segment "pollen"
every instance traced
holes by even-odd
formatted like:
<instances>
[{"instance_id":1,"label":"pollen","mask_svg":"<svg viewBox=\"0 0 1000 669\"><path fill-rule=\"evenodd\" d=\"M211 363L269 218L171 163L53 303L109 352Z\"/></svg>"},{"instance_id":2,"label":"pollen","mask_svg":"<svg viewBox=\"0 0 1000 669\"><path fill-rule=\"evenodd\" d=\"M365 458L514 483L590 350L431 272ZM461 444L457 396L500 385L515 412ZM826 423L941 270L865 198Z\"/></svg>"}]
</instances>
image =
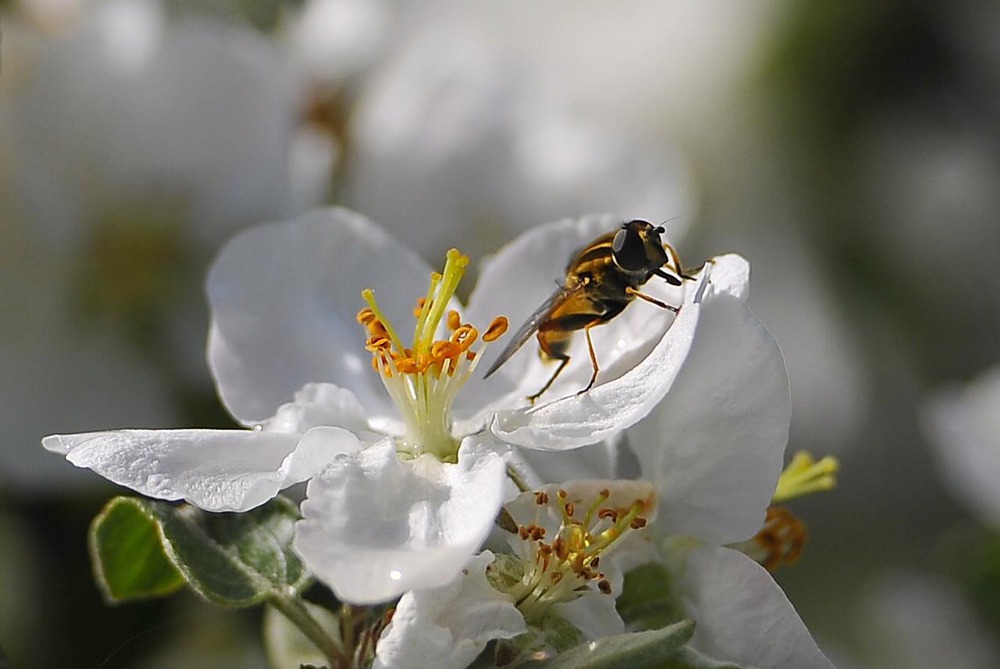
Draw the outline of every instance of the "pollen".
<instances>
[{"instance_id":1,"label":"pollen","mask_svg":"<svg viewBox=\"0 0 1000 669\"><path fill-rule=\"evenodd\" d=\"M411 345L407 346L378 304L371 288L361 292L367 306L358 311L357 320L367 331L365 347L372 355L372 364L403 415L407 433L401 438L403 450L416 454L430 452L448 461L457 455L457 441L451 434L451 407L457 393L472 374L488 344L503 334L506 329L506 318L498 317L491 322L484 337L472 323L463 322L460 312L452 307L457 287L467 268L469 259L453 248L447 254L443 271L431 273L427 294L416 300L413 315L416 321Z\"/></svg>"}]
</instances>

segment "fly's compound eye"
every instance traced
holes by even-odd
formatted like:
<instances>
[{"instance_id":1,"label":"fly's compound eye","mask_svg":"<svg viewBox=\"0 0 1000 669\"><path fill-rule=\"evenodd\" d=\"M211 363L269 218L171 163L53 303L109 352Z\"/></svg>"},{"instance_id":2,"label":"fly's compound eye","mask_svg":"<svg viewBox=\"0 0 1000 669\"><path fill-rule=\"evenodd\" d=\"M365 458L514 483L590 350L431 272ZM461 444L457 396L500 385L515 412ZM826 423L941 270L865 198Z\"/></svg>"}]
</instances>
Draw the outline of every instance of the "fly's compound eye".
<instances>
[{"instance_id":1,"label":"fly's compound eye","mask_svg":"<svg viewBox=\"0 0 1000 669\"><path fill-rule=\"evenodd\" d=\"M614 261L618 266L627 271L639 271L647 267L649 262L645 249L644 241L637 230L630 225L621 229L616 233L612 241L612 254Z\"/></svg>"}]
</instances>

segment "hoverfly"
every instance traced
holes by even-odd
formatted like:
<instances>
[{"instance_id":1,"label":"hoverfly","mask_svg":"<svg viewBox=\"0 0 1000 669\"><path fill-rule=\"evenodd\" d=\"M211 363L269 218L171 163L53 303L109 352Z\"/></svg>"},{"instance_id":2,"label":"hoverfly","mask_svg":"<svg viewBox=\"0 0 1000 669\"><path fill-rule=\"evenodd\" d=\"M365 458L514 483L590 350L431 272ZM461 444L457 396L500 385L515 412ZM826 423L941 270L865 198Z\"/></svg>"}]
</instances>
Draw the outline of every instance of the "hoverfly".
<instances>
[{"instance_id":1,"label":"hoverfly","mask_svg":"<svg viewBox=\"0 0 1000 669\"><path fill-rule=\"evenodd\" d=\"M595 383L599 368L590 333L591 328L610 321L624 310L633 299L637 297L676 314L680 309L641 292L639 288L655 275L675 286L682 286L682 280L693 278L684 274L676 251L660 239L665 229L643 220L631 220L621 225L619 229L602 235L574 255L567 266L565 280L545 302L539 306L516 333L485 375L489 378L536 332L542 359L560 361L554 373L540 390L527 398L532 403L549 388L571 359L567 352L574 331L582 329L585 333L593 372L589 382L579 393L588 391Z\"/></svg>"}]
</instances>

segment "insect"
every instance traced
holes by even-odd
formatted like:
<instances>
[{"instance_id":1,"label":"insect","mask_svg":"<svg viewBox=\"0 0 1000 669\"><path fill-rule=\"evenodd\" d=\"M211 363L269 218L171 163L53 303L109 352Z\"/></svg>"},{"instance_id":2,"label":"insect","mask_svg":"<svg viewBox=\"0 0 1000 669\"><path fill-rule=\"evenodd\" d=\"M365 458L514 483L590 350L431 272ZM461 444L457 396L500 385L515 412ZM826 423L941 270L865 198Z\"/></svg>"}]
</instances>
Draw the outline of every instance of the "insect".
<instances>
[{"instance_id":1,"label":"insect","mask_svg":"<svg viewBox=\"0 0 1000 669\"><path fill-rule=\"evenodd\" d=\"M533 403L549 388L571 359L567 352L574 331L584 329L593 370L589 383L579 393L588 391L595 383L599 368L590 333L591 328L608 322L623 311L633 299L637 297L676 314L680 309L641 292L639 288L656 275L674 286L682 286L682 280L693 278L683 273L676 250L660 240L665 228L638 219L623 223L618 229L602 235L574 255L566 268L565 280L551 296L537 308L516 333L485 375L489 377L501 367L533 334L537 334L541 358L548 360L558 360L559 364L554 373L540 390L526 399Z\"/></svg>"}]
</instances>

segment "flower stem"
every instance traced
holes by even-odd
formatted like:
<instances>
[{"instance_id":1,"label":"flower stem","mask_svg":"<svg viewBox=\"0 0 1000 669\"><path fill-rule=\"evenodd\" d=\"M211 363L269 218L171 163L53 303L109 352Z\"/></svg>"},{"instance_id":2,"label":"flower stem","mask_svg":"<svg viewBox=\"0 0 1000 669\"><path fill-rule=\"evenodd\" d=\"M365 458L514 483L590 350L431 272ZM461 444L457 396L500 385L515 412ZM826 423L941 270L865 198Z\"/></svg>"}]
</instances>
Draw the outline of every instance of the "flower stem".
<instances>
[{"instance_id":1,"label":"flower stem","mask_svg":"<svg viewBox=\"0 0 1000 669\"><path fill-rule=\"evenodd\" d=\"M509 464L507 466L507 477L513 482L520 492L525 492L531 489L516 468Z\"/></svg>"},{"instance_id":2,"label":"flower stem","mask_svg":"<svg viewBox=\"0 0 1000 669\"><path fill-rule=\"evenodd\" d=\"M300 599L285 597L280 595L269 598L268 602L300 630L324 655L330 662L332 667L342 667L346 669L351 666L351 659L339 642L327 632L319 622L313 617Z\"/></svg>"}]
</instances>

